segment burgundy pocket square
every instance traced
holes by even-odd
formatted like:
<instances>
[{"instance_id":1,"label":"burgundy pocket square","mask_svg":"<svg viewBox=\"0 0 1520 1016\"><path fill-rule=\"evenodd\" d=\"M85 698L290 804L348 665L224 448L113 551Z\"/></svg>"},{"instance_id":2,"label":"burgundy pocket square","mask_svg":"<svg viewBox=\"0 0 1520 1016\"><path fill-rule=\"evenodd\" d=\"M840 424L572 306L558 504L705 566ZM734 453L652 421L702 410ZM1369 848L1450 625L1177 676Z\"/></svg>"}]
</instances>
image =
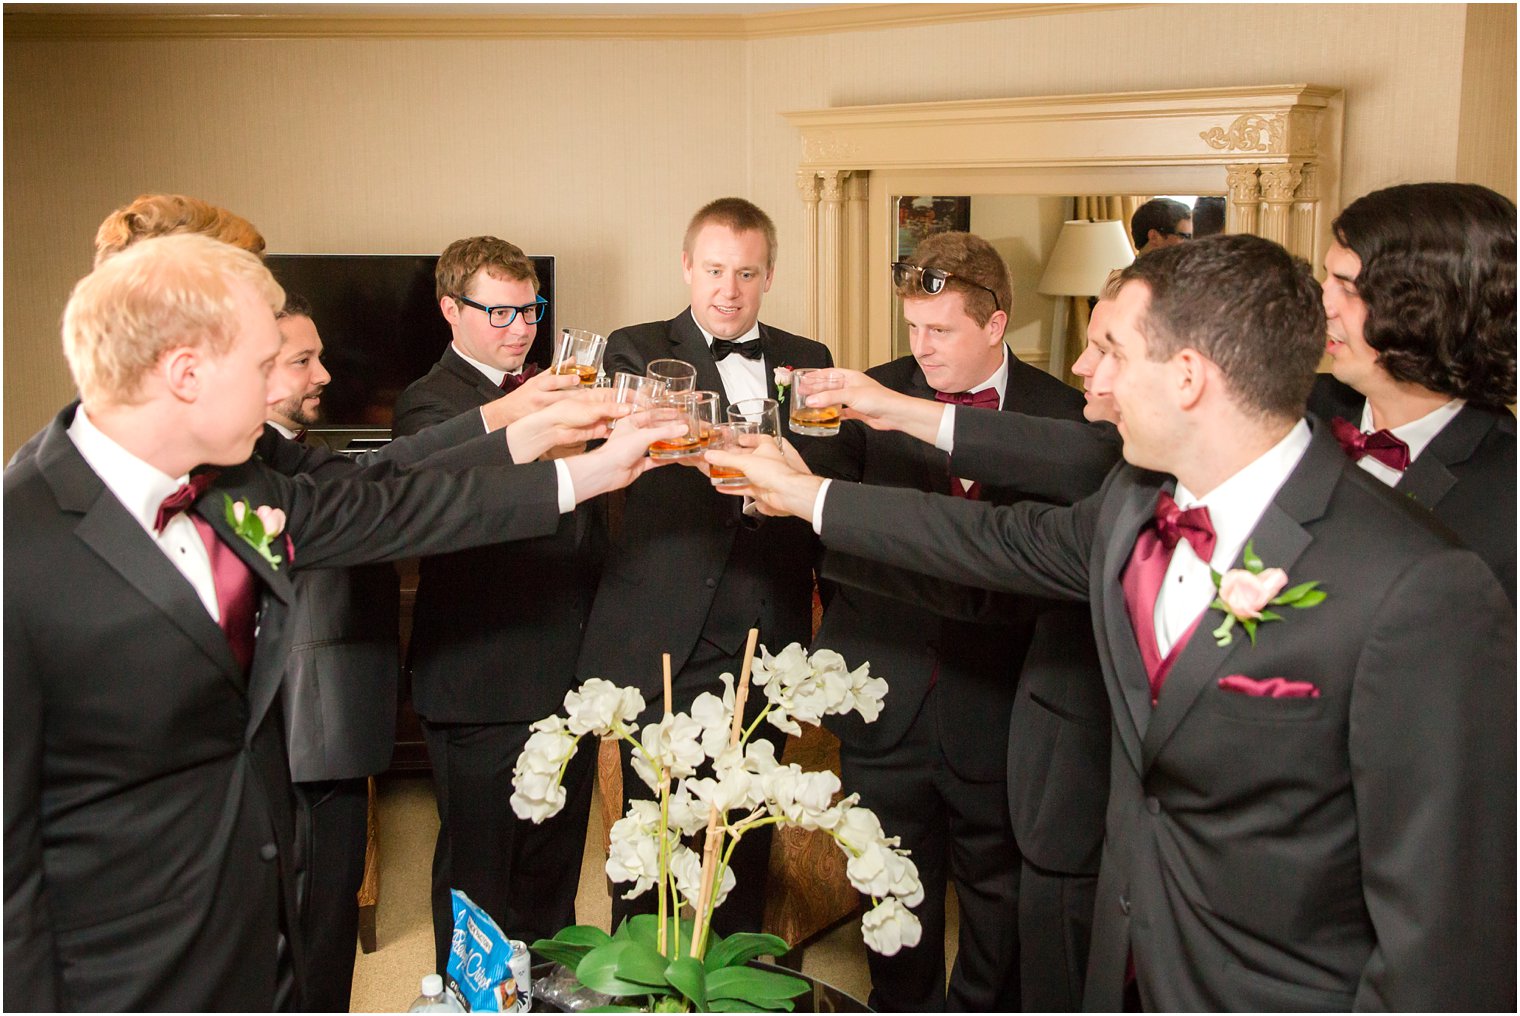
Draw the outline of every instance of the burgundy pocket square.
<instances>
[{"instance_id":1,"label":"burgundy pocket square","mask_svg":"<svg viewBox=\"0 0 1520 1016\"><path fill-rule=\"evenodd\" d=\"M1257 697L1286 698L1295 698L1299 697L1318 698L1321 691L1311 682L1291 681L1277 676L1266 680L1256 680L1243 675L1231 675L1218 680L1218 686L1225 691Z\"/></svg>"}]
</instances>

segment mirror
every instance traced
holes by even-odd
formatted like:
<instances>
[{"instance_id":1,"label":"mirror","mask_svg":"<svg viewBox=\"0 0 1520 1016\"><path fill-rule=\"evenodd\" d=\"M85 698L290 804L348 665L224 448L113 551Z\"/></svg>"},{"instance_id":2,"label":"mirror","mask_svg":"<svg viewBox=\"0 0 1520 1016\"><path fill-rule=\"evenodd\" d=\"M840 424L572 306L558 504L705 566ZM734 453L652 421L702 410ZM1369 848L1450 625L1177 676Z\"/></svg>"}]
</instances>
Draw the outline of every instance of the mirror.
<instances>
[{"instance_id":1,"label":"mirror","mask_svg":"<svg viewBox=\"0 0 1520 1016\"><path fill-rule=\"evenodd\" d=\"M1094 214L1104 217L1126 214L1154 196L1175 200L1194 210L1206 229L1193 222L1194 235L1205 235L1211 218L1222 231L1223 195L1172 194L1108 196L1097 201L1035 194L974 194L954 196L894 195L891 199L896 227L893 259L909 259L921 238L935 232L963 229L983 237L995 248L1008 267L1014 298L1004 341L1018 358L1073 383L1069 368L1085 344L1086 311L1090 301L1041 293L1038 286L1065 221ZM890 278L880 280L893 306L891 351L893 358L911 354L901 303L893 294ZM1058 330L1066 337L1064 342L1052 341ZM1052 351L1061 363L1051 363Z\"/></svg>"}]
</instances>

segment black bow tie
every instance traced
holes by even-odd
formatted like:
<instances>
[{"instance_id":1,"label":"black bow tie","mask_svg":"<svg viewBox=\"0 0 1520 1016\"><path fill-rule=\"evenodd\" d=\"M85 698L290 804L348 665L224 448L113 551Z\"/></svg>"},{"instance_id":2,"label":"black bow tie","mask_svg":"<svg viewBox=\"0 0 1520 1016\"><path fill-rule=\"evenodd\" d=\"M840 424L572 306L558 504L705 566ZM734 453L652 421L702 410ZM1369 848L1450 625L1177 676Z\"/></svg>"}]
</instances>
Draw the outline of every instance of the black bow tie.
<instances>
[{"instance_id":1,"label":"black bow tie","mask_svg":"<svg viewBox=\"0 0 1520 1016\"><path fill-rule=\"evenodd\" d=\"M759 360L762 356L761 340L757 339L741 342L732 341L715 337L712 342L711 351L715 361L720 362L732 353L750 360Z\"/></svg>"}]
</instances>

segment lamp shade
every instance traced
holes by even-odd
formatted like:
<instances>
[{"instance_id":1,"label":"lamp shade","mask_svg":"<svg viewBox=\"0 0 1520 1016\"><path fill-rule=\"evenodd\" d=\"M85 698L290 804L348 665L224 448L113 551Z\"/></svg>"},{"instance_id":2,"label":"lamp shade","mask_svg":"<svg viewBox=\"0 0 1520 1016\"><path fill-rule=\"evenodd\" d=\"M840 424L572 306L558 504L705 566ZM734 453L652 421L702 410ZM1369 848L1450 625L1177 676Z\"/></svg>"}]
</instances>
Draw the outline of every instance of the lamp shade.
<instances>
[{"instance_id":1,"label":"lamp shade","mask_svg":"<svg viewBox=\"0 0 1520 1016\"><path fill-rule=\"evenodd\" d=\"M1084 220L1070 220L1065 222L1037 287L1039 293L1056 296L1097 296L1112 271L1130 265L1135 258L1122 222L1117 220L1092 221Z\"/></svg>"}]
</instances>

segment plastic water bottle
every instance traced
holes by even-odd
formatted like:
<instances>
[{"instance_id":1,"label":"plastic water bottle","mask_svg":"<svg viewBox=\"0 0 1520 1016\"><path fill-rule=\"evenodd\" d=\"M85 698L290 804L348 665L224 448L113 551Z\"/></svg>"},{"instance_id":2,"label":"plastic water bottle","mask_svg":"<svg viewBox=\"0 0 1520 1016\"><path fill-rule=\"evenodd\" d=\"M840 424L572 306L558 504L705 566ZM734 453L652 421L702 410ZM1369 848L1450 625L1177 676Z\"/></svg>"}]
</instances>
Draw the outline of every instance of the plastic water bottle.
<instances>
[{"instance_id":1,"label":"plastic water bottle","mask_svg":"<svg viewBox=\"0 0 1520 1016\"><path fill-rule=\"evenodd\" d=\"M463 1008L445 988L441 976L435 973L424 976L420 983L421 994L411 1005L408 1011L412 1013L427 1012L464 1012Z\"/></svg>"}]
</instances>

